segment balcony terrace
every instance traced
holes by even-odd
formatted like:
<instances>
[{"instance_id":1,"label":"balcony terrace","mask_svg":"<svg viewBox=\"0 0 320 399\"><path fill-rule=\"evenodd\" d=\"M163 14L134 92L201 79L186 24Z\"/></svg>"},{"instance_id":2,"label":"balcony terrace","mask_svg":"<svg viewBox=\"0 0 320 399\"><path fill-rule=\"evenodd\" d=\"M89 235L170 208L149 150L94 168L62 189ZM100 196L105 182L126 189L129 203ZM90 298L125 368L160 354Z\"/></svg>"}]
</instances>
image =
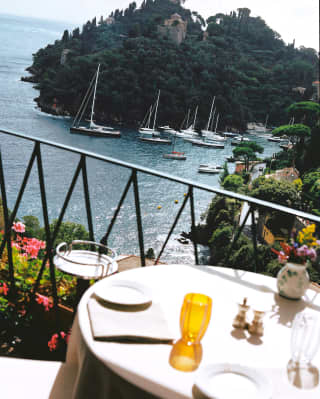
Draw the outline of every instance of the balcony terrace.
<instances>
[{"instance_id":1,"label":"balcony terrace","mask_svg":"<svg viewBox=\"0 0 320 399\"><path fill-rule=\"evenodd\" d=\"M251 234L254 250L254 259L248 269L254 272L259 270L257 250L259 246L259 238L257 232L256 212L262 209L266 212L277 212L314 223L320 228L320 217L295 209L268 202L244 195L188 180L115 159L19 133L0 129L1 136L5 135L12 138L17 144L18 151L24 151L24 143L28 140L32 145L29 161L23 175L21 186L17 188L17 183L6 179L10 171L5 169L2 157L3 147L0 151L0 180L2 204L3 209L4 231L0 248L0 254L8 265L8 279L6 283L9 289L12 302L21 283L15 279L15 260L12 249L12 227L17 217L20 205L29 182L32 169L36 164L41 203L37 205L41 208L45 232L45 249L41 262L26 309L27 314L32 309L39 287L43 282L46 264L49 268L50 290L54 309L58 310L59 301L57 290L56 268L54 261L56 247L55 243L66 214L72 195L77 184L82 184L83 196L90 242L98 242L107 245L121 209L130 189L133 191L134 211L136 221L138 253L142 267L147 266L146 257L144 221L144 215L140 199L141 191L139 180L142 175L147 175L151 178L169 181L187 188L185 197L176 214L172 214L172 222L160 250L156 255L152 264L156 265L161 262L164 251L180 219L186 216L185 208L189 207L188 216L191 220L190 227L191 237L197 238L196 218L194 194L198 189L214 195L219 195L248 205L247 211L241 222L233 232L233 239L223 261L220 265L227 267L230 254L250 216L251 216ZM129 179L123 182L123 190L105 234L101 237L95 237L92 209L91 183L87 171L87 164L89 160L110 164L117 168L129 170ZM50 200L47 195L47 187L50 181L50 173L54 173L54 167L44 170L43 155L47 150L63 152L67 158L71 153L78 158L78 162L67 190L63 201L60 205L60 213L55 225L54 230L50 229ZM17 194L13 209L9 210L7 197L9 186L11 191L15 187ZM196 238L193 243L194 264L199 266L199 251ZM59 327L61 321L58 316L55 321ZM105 198L106 205L110 202L110 198ZM97 184L105 184L104 180ZM167 271L170 273L170 264ZM54 188L59 191L59 186Z\"/></svg>"}]
</instances>

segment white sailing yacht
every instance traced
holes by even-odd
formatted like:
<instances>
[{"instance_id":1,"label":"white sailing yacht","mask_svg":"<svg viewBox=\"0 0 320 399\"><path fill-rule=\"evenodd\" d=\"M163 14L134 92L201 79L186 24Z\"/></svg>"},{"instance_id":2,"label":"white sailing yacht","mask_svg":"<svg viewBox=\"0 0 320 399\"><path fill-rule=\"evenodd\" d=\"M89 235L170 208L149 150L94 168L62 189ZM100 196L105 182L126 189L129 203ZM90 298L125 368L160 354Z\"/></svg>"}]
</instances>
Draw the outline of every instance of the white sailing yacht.
<instances>
[{"instance_id":1,"label":"white sailing yacht","mask_svg":"<svg viewBox=\"0 0 320 399\"><path fill-rule=\"evenodd\" d=\"M178 132L176 136L181 137L187 140L191 138L197 137L199 136L197 132L195 130L196 121L198 109L198 106L196 106L195 111L193 122L189 127L188 124L188 118L187 121L187 128L185 129L181 129L179 134Z\"/></svg>"},{"instance_id":2,"label":"white sailing yacht","mask_svg":"<svg viewBox=\"0 0 320 399\"><path fill-rule=\"evenodd\" d=\"M151 105L144 119L140 128L139 129L139 133L146 135L159 136L160 136L160 132L155 129L155 125L159 100L160 94L160 90L159 90L157 99L154 105ZM151 127L150 128L152 116L154 114L153 126Z\"/></svg>"},{"instance_id":3,"label":"white sailing yacht","mask_svg":"<svg viewBox=\"0 0 320 399\"><path fill-rule=\"evenodd\" d=\"M157 114L158 106L160 95L160 90L159 90L157 99L155 107L154 117L153 121L153 125L151 133L152 137L148 137L144 136L145 132L140 129L139 130L140 133L139 140L146 142L160 144L171 144L171 140L160 138L160 134L159 132L155 130ZM150 133L150 131L148 131L148 136Z\"/></svg>"},{"instance_id":4,"label":"white sailing yacht","mask_svg":"<svg viewBox=\"0 0 320 399\"><path fill-rule=\"evenodd\" d=\"M212 117L212 106L211 109L210 115L208 121L207 128L206 130L202 130L201 132L204 137L210 140L222 142L220 141L226 141L226 137L217 134L217 128L219 120L220 114L217 114L216 125L215 123L215 128L213 131L213 125L216 109L214 109L213 115Z\"/></svg>"},{"instance_id":5,"label":"white sailing yacht","mask_svg":"<svg viewBox=\"0 0 320 399\"><path fill-rule=\"evenodd\" d=\"M210 128L214 119L214 115L216 110L214 108L214 113L212 118L212 113L215 100L215 96L214 95L213 100L211 106L209 115L207 124L206 129L202 130L201 131L201 132L204 137L208 135L209 134L213 133L213 132Z\"/></svg>"},{"instance_id":6,"label":"white sailing yacht","mask_svg":"<svg viewBox=\"0 0 320 399\"><path fill-rule=\"evenodd\" d=\"M187 140L193 144L191 145L194 145L209 148L216 148L223 149L224 147L224 143L220 142L225 140L222 137L222 140L220 139L217 140L212 137L216 136L220 138L221 137L215 134L216 131L219 118L219 114L218 114L215 127L215 132L213 132L213 135L209 136L204 136L203 139L189 139Z\"/></svg>"},{"instance_id":7,"label":"white sailing yacht","mask_svg":"<svg viewBox=\"0 0 320 399\"><path fill-rule=\"evenodd\" d=\"M87 92L83 100L76 116L70 128L70 133L78 133L91 136L100 137L120 137L121 135L120 131L114 129L114 128L106 126L95 124L93 120L96 96L97 87L100 68L100 64L99 64L96 72L91 82ZM87 105L92 95L93 95L91 107L90 121L89 127L79 126L81 120L87 107Z\"/></svg>"}]
</instances>

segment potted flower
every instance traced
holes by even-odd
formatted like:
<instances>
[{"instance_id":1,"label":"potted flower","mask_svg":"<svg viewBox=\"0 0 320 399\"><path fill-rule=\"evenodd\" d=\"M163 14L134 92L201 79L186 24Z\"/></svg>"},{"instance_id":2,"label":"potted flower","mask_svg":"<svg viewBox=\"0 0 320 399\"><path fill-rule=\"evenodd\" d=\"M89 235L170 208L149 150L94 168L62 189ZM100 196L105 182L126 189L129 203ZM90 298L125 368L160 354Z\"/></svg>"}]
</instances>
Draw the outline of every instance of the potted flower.
<instances>
[{"instance_id":1,"label":"potted flower","mask_svg":"<svg viewBox=\"0 0 320 399\"><path fill-rule=\"evenodd\" d=\"M317 260L317 249L320 248L320 242L315 236L315 224L311 224L306 227L297 233L294 234L289 243L280 242L282 250L278 251L272 248L272 251L278 255L278 261L284 265L277 275L277 285L279 293L282 296L291 299L300 299L304 294L309 285L310 280L309 275L306 269L311 264Z\"/></svg>"},{"instance_id":2,"label":"potted flower","mask_svg":"<svg viewBox=\"0 0 320 399\"><path fill-rule=\"evenodd\" d=\"M41 352L50 350L50 353L56 346L56 339L52 341L52 337L57 327L53 306L52 290L50 279L49 263L46 264L35 298L35 302L31 309L29 307L34 287L42 262L45 242L34 238L25 237L25 227L23 223L15 222L12 228L12 254L14 266L15 292L13 297L8 283L9 279L9 270L7 253L6 249L0 259L0 329L2 333L0 340L0 353L8 354L8 349L2 350L3 345L12 349L12 342L21 342L19 348L28 348L32 346L30 342L34 342L34 347L39 348ZM76 279L56 270L56 277L58 300L58 309L61 328L66 331L71 327L73 316L73 307L76 291ZM0 243L4 233L0 231ZM51 336L51 346L47 343ZM65 339L64 331L60 338ZM42 340L40 345L39 336Z\"/></svg>"}]
</instances>

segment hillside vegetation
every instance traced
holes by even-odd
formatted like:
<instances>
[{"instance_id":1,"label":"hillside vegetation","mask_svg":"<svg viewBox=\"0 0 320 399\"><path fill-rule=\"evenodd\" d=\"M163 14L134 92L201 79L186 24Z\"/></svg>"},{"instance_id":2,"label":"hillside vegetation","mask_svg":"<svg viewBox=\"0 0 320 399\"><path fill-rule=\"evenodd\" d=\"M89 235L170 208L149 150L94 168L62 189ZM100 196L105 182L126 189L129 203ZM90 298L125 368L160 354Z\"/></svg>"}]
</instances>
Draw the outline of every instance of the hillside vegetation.
<instances>
[{"instance_id":1,"label":"hillside vegetation","mask_svg":"<svg viewBox=\"0 0 320 399\"><path fill-rule=\"evenodd\" d=\"M32 66L28 68L32 75L30 79L41 92L37 101L42 110L64 112L75 115L99 62L101 66L96 104L96 120L103 121L137 124L141 121L150 105L155 101L157 90L161 89L158 123L169 123L178 128L188 109L199 105L198 121L201 128L205 125L210 108L212 97L216 95L216 105L220 114L220 128L234 127L243 130L248 121L264 121L268 113L270 125L289 123L282 111L293 102L308 99L312 96L312 81L316 79L318 58L314 49L301 47L297 49L293 44L286 45L278 33L272 30L261 17L250 17L250 10L244 7L227 15L219 13L205 20L200 15L185 8L178 1L160 0L145 0L138 10L134 2L124 11L116 10L107 18L101 18L98 23L96 18L71 32L65 31L62 38L35 53ZM187 24L187 35L180 45L159 32L157 27L177 12ZM303 95L292 90L296 86L306 88ZM178 20L173 25L180 25ZM62 52L65 56L62 62Z\"/></svg>"}]
</instances>

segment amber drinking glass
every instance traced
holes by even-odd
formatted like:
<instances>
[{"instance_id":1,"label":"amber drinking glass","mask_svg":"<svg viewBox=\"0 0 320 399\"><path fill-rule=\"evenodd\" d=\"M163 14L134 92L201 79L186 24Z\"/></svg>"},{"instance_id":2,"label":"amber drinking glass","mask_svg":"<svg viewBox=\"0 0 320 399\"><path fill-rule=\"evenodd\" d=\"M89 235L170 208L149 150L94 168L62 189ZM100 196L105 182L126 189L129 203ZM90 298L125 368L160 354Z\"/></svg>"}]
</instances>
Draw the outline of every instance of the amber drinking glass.
<instances>
[{"instance_id":1,"label":"amber drinking glass","mask_svg":"<svg viewBox=\"0 0 320 399\"><path fill-rule=\"evenodd\" d=\"M180 340L175 343L171 352L169 362L175 368L182 371L194 371L199 365L202 358L202 347L200 342L204 335L208 327L211 318L212 300L211 298L203 294L195 293L188 293L184 298L180 314L180 327L182 336Z\"/></svg>"}]
</instances>

